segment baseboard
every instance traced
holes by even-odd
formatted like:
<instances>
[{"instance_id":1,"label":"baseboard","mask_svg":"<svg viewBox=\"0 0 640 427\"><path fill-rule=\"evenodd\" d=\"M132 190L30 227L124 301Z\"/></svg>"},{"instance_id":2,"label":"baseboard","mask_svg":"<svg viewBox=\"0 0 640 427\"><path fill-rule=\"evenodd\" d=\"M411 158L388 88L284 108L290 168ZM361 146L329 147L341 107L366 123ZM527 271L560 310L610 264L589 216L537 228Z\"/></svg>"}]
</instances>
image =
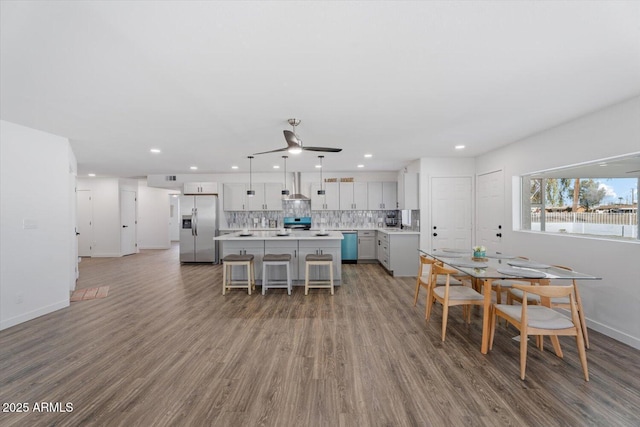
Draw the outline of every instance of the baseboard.
<instances>
[{"instance_id":1,"label":"baseboard","mask_svg":"<svg viewBox=\"0 0 640 427\"><path fill-rule=\"evenodd\" d=\"M95 253L90 256L95 258L100 257L112 257L110 258L117 257L121 257L123 256L119 253L101 253L95 254Z\"/></svg>"},{"instance_id":2,"label":"baseboard","mask_svg":"<svg viewBox=\"0 0 640 427\"><path fill-rule=\"evenodd\" d=\"M0 331L36 318L50 313L67 307L70 305L69 299L67 299L62 301L39 308L12 318L0 321Z\"/></svg>"},{"instance_id":3,"label":"baseboard","mask_svg":"<svg viewBox=\"0 0 640 427\"><path fill-rule=\"evenodd\" d=\"M138 248L141 250L164 250L169 249L172 247L170 246L139 246Z\"/></svg>"},{"instance_id":4,"label":"baseboard","mask_svg":"<svg viewBox=\"0 0 640 427\"><path fill-rule=\"evenodd\" d=\"M603 334L617 341L621 342L634 348L640 350L640 338L635 337L623 332L587 318L586 321L588 328ZM564 309L560 309L567 317L571 317L570 311Z\"/></svg>"}]
</instances>

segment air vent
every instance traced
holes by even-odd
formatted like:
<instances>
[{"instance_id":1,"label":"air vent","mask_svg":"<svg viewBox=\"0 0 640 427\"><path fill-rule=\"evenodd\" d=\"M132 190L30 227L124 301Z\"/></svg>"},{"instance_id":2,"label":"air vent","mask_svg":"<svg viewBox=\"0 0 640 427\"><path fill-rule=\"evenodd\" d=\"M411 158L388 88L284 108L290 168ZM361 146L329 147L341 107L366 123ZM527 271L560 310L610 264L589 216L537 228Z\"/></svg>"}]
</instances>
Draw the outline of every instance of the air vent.
<instances>
[{"instance_id":1,"label":"air vent","mask_svg":"<svg viewBox=\"0 0 640 427\"><path fill-rule=\"evenodd\" d=\"M165 181L176 181L176 175L167 175L169 176L165 176Z\"/></svg>"}]
</instances>

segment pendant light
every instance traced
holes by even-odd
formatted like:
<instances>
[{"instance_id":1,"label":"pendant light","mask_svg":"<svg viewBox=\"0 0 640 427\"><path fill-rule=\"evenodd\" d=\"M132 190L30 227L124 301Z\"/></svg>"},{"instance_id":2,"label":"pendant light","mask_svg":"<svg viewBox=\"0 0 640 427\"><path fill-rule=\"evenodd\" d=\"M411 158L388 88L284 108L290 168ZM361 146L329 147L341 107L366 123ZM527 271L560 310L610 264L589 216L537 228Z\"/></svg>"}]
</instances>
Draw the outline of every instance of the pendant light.
<instances>
[{"instance_id":1,"label":"pendant light","mask_svg":"<svg viewBox=\"0 0 640 427\"><path fill-rule=\"evenodd\" d=\"M288 196L290 193L288 189L286 188L287 186L287 182L286 177L287 179L286 168L286 161L288 157L289 156L282 156L284 163L284 188L281 192L282 195L284 196Z\"/></svg>"},{"instance_id":2,"label":"pendant light","mask_svg":"<svg viewBox=\"0 0 640 427\"><path fill-rule=\"evenodd\" d=\"M249 189L246 193L248 197L253 197L255 194L255 192L252 188L252 159L255 157L251 156L248 156L250 163L250 184Z\"/></svg>"},{"instance_id":3,"label":"pendant light","mask_svg":"<svg viewBox=\"0 0 640 427\"><path fill-rule=\"evenodd\" d=\"M317 192L318 195L325 195L325 191L323 188L323 179L322 170L323 168L322 161L324 157L325 156L319 155L321 156L318 156L320 160L320 188Z\"/></svg>"}]
</instances>

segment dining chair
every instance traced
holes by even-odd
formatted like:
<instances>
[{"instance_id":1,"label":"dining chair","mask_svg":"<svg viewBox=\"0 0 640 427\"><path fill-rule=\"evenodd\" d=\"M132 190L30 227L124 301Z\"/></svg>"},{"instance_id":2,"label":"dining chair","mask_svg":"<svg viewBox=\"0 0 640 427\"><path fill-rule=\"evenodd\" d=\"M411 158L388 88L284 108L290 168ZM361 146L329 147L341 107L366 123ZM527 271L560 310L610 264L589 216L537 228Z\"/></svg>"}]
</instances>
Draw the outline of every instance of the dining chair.
<instances>
[{"instance_id":1,"label":"dining chair","mask_svg":"<svg viewBox=\"0 0 640 427\"><path fill-rule=\"evenodd\" d=\"M588 331L582 303L575 278L569 282L568 280L560 280L552 283L553 285L562 286L568 286L573 288L579 319L586 348L589 348ZM523 294L521 290L515 288L509 290L507 297L507 304L511 304L515 301L522 304ZM564 297L560 298L555 298L551 300L551 308L557 308L570 309L570 302L568 297ZM527 295L529 304L540 304L540 296L531 293ZM573 271L570 267L555 265L553 267L569 271Z\"/></svg>"},{"instance_id":2,"label":"dining chair","mask_svg":"<svg viewBox=\"0 0 640 427\"><path fill-rule=\"evenodd\" d=\"M426 307L426 320L430 320L431 310L434 302L436 301L443 305L442 324L442 341L445 341L449 307L453 306L462 305L464 318L470 323L471 317L471 305L484 305L484 296L469 286L465 286L464 283L460 286L452 286L453 276L459 274L459 271L447 268L442 265L436 264L431 264L431 272L430 285L428 291ZM438 281L440 277L444 277L444 285L438 285Z\"/></svg>"},{"instance_id":3,"label":"dining chair","mask_svg":"<svg viewBox=\"0 0 640 427\"><path fill-rule=\"evenodd\" d=\"M513 288L523 291L522 305L496 304L492 305L491 329L489 349L492 350L495 333L496 318L501 317L518 329L520 333L520 377L524 381L527 359L527 344L528 336L550 336L557 356L563 358L558 336L576 336L576 342L585 381L589 381L586 352L575 299L573 286L553 286L521 285L515 284ZM549 307L549 299L568 298L570 307L571 319ZM538 295L544 305L528 305L528 294ZM539 345L542 351L542 342L539 340Z\"/></svg>"}]
</instances>

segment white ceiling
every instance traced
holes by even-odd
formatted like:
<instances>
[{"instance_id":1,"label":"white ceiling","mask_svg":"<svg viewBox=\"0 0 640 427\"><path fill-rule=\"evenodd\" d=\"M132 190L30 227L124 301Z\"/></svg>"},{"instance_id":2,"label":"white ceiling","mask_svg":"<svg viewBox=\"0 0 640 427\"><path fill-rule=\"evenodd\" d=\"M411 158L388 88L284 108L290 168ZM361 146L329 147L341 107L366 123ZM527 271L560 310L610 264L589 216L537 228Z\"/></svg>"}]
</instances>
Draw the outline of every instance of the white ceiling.
<instances>
[{"instance_id":1,"label":"white ceiling","mask_svg":"<svg viewBox=\"0 0 640 427\"><path fill-rule=\"evenodd\" d=\"M640 94L640 1L386 2L295 2L79 1L13 2L1 1L1 118L69 138L79 163L79 173L127 177L169 173L190 173L189 166L198 165L198 173L230 172L233 164L248 170L247 154L286 146L283 134L290 116L303 119L296 132L306 145L344 148L340 154L327 153L324 162L326 171L353 171L360 162L366 171L395 171L419 157L461 156L473 157L545 129ZM319 153L307 152L288 161L288 170L312 171ZM279 153L255 157L253 171L272 171L272 165L283 163ZM149 148L161 148L162 154L150 155ZM454 151L455 144L467 145L465 151Z\"/></svg>"}]
</instances>

